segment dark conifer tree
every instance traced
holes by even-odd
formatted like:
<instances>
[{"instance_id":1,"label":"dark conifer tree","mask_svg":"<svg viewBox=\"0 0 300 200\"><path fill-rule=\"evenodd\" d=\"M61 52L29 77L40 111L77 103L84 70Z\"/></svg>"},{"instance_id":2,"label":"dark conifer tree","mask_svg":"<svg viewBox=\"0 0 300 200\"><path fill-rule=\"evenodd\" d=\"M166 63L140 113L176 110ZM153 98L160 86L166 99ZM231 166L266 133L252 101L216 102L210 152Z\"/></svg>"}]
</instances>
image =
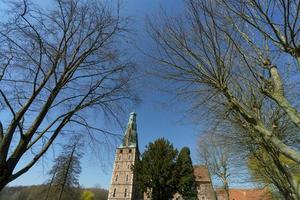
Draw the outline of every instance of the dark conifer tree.
<instances>
[{"instance_id":1,"label":"dark conifer tree","mask_svg":"<svg viewBox=\"0 0 300 200\"><path fill-rule=\"evenodd\" d=\"M188 147L183 147L185 148L182 148L178 156L175 169L175 174L177 178L177 190L179 194L181 194L184 199L191 200L196 200L197 198L197 193L195 177L193 172L193 168L192 161L190 155L190 151Z\"/></svg>"},{"instance_id":2,"label":"dark conifer tree","mask_svg":"<svg viewBox=\"0 0 300 200\"><path fill-rule=\"evenodd\" d=\"M176 159L178 152L173 146L170 142L163 138L161 138L146 146L146 151L142 154L141 159L135 166L136 170L138 170L138 176L137 178L139 186L142 190L150 195L152 200L164 200L171 199L176 191L176 177L174 176L175 164Z\"/></svg>"}]
</instances>

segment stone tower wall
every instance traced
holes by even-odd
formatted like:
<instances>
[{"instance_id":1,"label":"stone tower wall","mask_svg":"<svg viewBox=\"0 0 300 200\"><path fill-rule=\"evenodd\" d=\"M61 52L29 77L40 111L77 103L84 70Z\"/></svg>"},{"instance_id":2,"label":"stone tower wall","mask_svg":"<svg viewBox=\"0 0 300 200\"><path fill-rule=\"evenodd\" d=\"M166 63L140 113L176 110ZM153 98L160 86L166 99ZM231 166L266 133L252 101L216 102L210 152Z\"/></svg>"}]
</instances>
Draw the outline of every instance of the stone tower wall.
<instances>
[{"instance_id":1,"label":"stone tower wall","mask_svg":"<svg viewBox=\"0 0 300 200\"><path fill-rule=\"evenodd\" d=\"M138 152L136 147L123 147L121 148L117 148L115 156L115 160L113 168L113 172L111 180L111 185L109 190L108 199L109 200L136 200L137 190L134 183L135 175L135 174L132 167L137 159L138 159Z\"/></svg>"}]
</instances>

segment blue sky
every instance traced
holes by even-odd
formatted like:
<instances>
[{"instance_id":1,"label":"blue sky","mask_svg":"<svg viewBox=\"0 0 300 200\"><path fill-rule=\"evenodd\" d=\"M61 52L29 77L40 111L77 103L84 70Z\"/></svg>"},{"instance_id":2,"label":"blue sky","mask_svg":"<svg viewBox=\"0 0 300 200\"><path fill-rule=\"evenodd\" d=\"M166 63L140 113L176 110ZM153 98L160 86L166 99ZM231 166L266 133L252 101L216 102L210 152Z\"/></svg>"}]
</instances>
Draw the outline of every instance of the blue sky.
<instances>
[{"instance_id":1,"label":"blue sky","mask_svg":"<svg viewBox=\"0 0 300 200\"><path fill-rule=\"evenodd\" d=\"M183 102L173 101L173 95L160 91L161 80L156 79L153 77L146 77L138 81L137 86L138 92L143 102L131 109L136 112L137 116L139 143L140 151L143 152L146 144L158 138L163 137L173 143L175 147L179 149L185 146L190 147L194 163L197 163L197 155L196 150L197 136L201 131L201 126L190 123L184 112L188 106ZM181 0L124 0L120 2L122 5L121 14L130 16L132 20L132 27L134 31L135 44L142 49L147 50L152 48L151 43L145 32L145 17L148 15L151 19L151 15L156 14L160 11L161 6L172 12L180 12L184 6ZM99 186L105 188L109 188L113 160L116 144L109 150L107 149L101 152L102 156L86 152L82 160L82 172L80 178L80 184L85 187L90 187ZM51 166L51 155L42 160L26 174L9 184L12 185L29 185L42 183L48 178L47 173ZM132 53L131 57L138 63L138 69L143 70L147 67L146 58L131 45L128 48ZM119 133L121 130L114 127L109 127ZM124 121L125 123L129 116L129 112Z\"/></svg>"}]
</instances>

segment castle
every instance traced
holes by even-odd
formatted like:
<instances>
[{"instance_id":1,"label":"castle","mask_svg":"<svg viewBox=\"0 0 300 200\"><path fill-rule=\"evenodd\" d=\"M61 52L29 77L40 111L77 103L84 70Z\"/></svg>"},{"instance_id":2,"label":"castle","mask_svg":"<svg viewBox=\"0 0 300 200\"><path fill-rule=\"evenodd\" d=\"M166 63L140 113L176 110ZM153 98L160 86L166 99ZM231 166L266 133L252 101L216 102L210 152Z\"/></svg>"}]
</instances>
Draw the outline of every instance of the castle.
<instances>
[{"instance_id":1,"label":"castle","mask_svg":"<svg viewBox=\"0 0 300 200\"><path fill-rule=\"evenodd\" d=\"M132 167L139 158L138 140L137 129L136 117L136 113L131 113L130 116L126 131L125 132L122 144L116 149L115 158L112 175L110 187L109 189L108 200L134 200L143 199L139 194L140 194L136 184L135 183L136 177L136 173ZM195 166L194 170L196 181L198 184L197 191L198 189L198 199L212 200L214 196L210 178L207 168L204 166ZM173 199L182 199L179 194L175 194ZM148 197L145 195L144 200Z\"/></svg>"},{"instance_id":2,"label":"castle","mask_svg":"<svg viewBox=\"0 0 300 200\"><path fill-rule=\"evenodd\" d=\"M130 115L129 121L124 136L122 143L116 150L112 176L108 196L108 200L146 200L150 199L147 195L141 196L136 184L136 173L133 169L134 164L138 160L140 155L138 147L138 137L137 132L136 113L132 112ZM194 168L194 174L197 185L197 198L200 200L205 200L226 199L224 191L222 189L218 189L214 192L211 179L210 174L206 166L202 165L195 165ZM269 200L271 199L269 191L262 189L229 189L230 196L230 200L238 199L243 200L254 199ZM173 200L183 200L180 194L176 193L173 197Z\"/></svg>"}]
</instances>

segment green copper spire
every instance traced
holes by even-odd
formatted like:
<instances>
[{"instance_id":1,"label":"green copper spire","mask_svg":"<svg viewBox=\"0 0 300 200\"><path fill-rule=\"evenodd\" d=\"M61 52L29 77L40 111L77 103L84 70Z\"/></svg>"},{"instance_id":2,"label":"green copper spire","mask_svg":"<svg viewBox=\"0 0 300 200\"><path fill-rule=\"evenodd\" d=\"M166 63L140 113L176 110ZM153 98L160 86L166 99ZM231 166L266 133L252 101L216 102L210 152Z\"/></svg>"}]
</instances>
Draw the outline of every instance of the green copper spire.
<instances>
[{"instance_id":1,"label":"green copper spire","mask_svg":"<svg viewBox=\"0 0 300 200\"><path fill-rule=\"evenodd\" d=\"M130 112L130 116L126 131L125 132L125 133L121 147L137 147L138 143L137 134L136 114L137 113L132 112L131 114Z\"/></svg>"}]
</instances>

